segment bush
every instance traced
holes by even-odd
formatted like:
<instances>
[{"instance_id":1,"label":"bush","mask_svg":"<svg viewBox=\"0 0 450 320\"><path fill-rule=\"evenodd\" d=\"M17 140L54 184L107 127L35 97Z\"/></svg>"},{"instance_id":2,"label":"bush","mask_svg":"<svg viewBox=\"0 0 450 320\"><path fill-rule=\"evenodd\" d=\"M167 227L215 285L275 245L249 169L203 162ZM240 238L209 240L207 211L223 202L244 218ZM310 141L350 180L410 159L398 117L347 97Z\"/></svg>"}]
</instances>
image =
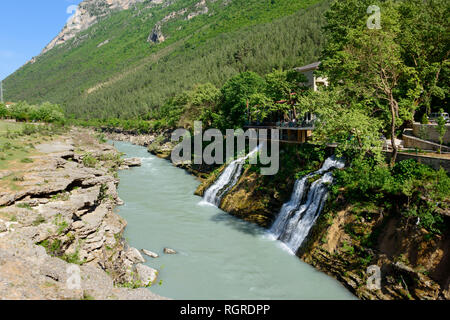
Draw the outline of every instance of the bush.
<instances>
[{"instance_id":1,"label":"bush","mask_svg":"<svg viewBox=\"0 0 450 320\"><path fill-rule=\"evenodd\" d=\"M444 169L437 171L412 159L398 162L391 170L387 164L379 163L366 159L355 159L349 168L335 171L336 186L332 190L337 193L344 188L344 195L353 203L368 201L379 202L385 207L390 204L406 218L411 220L432 233L440 233L444 227L443 218L439 211L447 209L450 198L450 178Z\"/></svg>"},{"instance_id":2,"label":"bush","mask_svg":"<svg viewBox=\"0 0 450 320\"><path fill-rule=\"evenodd\" d=\"M1 103L0 104L0 118L7 118L9 116L9 112L5 104Z\"/></svg>"},{"instance_id":3,"label":"bush","mask_svg":"<svg viewBox=\"0 0 450 320\"><path fill-rule=\"evenodd\" d=\"M95 168L98 162L98 160L89 153L87 153L83 156L83 160L82 161L84 166L92 168Z\"/></svg>"},{"instance_id":4,"label":"bush","mask_svg":"<svg viewBox=\"0 0 450 320\"><path fill-rule=\"evenodd\" d=\"M10 111L6 110L6 115L10 116L18 121L36 121L50 123L64 123L65 121L64 113L62 109L59 105L46 102L38 106L30 105L25 102L21 102L14 105L12 105ZM4 117L1 112L5 113L0 106L0 117Z\"/></svg>"},{"instance_id":5,"label":"bush","mask_svg":"<svg viewBox=\"0 0 450 320\"><path fill-rule=\"evenodd\" d=\"M16 104L15 104L10 107L10 116L18 121L29 121L32 113L35 108L35 107L30 105L25 102L20 102Z\"/></svg>"}]
</instances>

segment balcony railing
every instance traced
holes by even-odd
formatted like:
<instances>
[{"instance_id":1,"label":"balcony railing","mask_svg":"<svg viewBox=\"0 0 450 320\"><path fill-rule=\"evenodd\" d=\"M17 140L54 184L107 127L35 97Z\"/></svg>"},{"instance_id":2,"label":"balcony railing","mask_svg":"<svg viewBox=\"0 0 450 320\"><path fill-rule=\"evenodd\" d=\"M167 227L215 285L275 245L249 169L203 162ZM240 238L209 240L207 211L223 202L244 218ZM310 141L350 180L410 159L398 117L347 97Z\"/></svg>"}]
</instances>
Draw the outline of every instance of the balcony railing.
<instances>
[{"instance_id":1,"label":"balcony railing","mask_svg":"<svg viewBox=\"0 0 450 320\"><path fill-rule=\"evenodd\" d=\"M276 129L274 128L285 129L309 129L313 130L315 126L315 120L305 120L301 122L294 121L286 122L288 121L268 122L257 122L259 121L252 122L248 122L246 123L246 127L258 127L271 128Z\"/></svg>"}]
</instances>

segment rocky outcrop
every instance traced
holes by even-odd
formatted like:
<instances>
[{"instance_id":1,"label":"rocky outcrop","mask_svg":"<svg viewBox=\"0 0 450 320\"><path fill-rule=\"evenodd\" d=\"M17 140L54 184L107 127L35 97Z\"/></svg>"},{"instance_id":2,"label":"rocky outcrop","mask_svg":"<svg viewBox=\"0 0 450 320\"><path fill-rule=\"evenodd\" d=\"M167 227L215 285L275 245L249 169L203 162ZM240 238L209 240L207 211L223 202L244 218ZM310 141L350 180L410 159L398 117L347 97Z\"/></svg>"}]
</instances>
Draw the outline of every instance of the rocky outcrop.
<instances>
[{"instance_id":1,"label":"rocky outcrop","mask_svg":"<svg viewBox=\"0 0 450 320\"><path fill-rule=\"evenodd\" d=\"M145 0L83 0L78 6L74 11L75 11L73 15L68 21L61 32L43 49L42 54L50 50L56 46L64 43L73 38L81 32L87 29L98 22L102 18L108 15L115 10L126 10L136 3L142 2ZM154 4L160 4L162 0L156 0Z\"/></svg>"},{"instance_id":2,"label":"rocky outcrop","mask_svg":"<svg viewBox=\"0 0 450 320\"><path fill-rule=\"evenodd\" d=\"M136 266L136 270L139 278L139 282L140 280L144 286L151 286L156 280L158 276L158 271L145 265L139 264Z\"/></svg>"},{"instance_id":3,"label":"rocky outcrop","mask_svg":"<svg viewBox=\"0 0 450 320\"><path fill-rule=\"evenodd\" d=\"M171 20L178 18L182 18L186 20L190 20L200 15L208 14L209 10L206 0L201 0L192 7L184 8L180 10L172 12L164 17L162 20L157 22L151 31L147 41L150 43L158 44L164 42L166 39L162 31L162 27Z\"/></svg>"},{"instance_id":4,"label":"rocky outcrop","mask_svg":"<svg viewBox=\"0 0 450 320\"><path fill-rule=\"evenodd\" d=\"M294 184L294 180L288 180L281 184L274 183L275 188L269 187L267 181L255 172L245 169L241 177L236 184L223 198L219 207L224 211L243 220L257 224L262 227L266 228L270 227L284 202L289 200L289 194ZM209 175L197 189L195 194L203 197L205 192L211 187L222 173L226 166L224 165Z\"/></svg>"},{"instance_id":5,"label":"rocky outcrop","mask_svg":"<svg viewBox=\"0 0 450 320\"><path fill-rule=\"evenodd\" d=\"M138 265L146 261L137 249L128 247L122 235L127 223L113 211L119 200L117 190L118 180L115 175L122 162L118 153L112 146L101 144L91 138L92 134L80 129L73 129L69 137L59 137L55 143L35 146L41 154L33 157L33 165L26 168L12 168L12 175L19 169L21 173L21 181L17 182L16 190L6 190L0 194L0 297L8 299L81 299L85 298L106 299L154 299L161 298L146 290L135 291L128 289L139 287ZM130 159L128 165L138 165L137 159Z\"/></svg>"},{"instance_id":6,"label":"rocky outcrop","mask_svg":"<svg viewBox=\"0 0 450 320\"><path fill-rule=\"evenodd\" d=\"M108 139L116 141L129 142L133 144L145 147L147 147L152 143L154 142L157 136L158 135L150 134L139 134L135 132L130 132L118 130L112 131L108 131L106 128L104 131L106 136Z\"/></svg>"},{"instance_id":7,"label":"rocky outcrop","mask_svg":"<svg viewBox=\"0 0 450 320\"><path fill-rule=\"evenodd\" d=\"M165 41L165 38L162 32L160 23L159 23L155 25L150 34L147 41L156 44L161 43Z\"/></svg>"}]
</instances>

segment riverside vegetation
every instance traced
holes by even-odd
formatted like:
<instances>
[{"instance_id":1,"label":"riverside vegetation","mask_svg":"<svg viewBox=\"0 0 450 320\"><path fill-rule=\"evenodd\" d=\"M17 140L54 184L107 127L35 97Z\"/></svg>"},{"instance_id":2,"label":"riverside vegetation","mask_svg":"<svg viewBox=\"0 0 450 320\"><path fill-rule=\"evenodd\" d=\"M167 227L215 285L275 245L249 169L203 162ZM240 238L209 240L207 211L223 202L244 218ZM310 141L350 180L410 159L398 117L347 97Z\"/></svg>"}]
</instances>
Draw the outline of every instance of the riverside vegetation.
<instances>
[{"instance_id":1,"label":"riverside vegetation","mask_svg":"<svg viewBox=\"0 0 450 320\"><path fill-rule=\"evenodd\" d=\"M346 159L346 168L334 171L334 181L325 209L297 255L305 261L337 278L359 297L367 299L450 299L449 234L450 177L445 170L435 170L414 161L396 161L397 147L388 158L382 150L385 136L393 141L412 122L440 109L448 110L449 63L448 58L449 33L447 19L450 9L448 2L440 0L386 1L381 2L383 29L370 31L366 26L368 1L347 0L331 2L318 0L316 5L306 6L307 2L292 2L292 10L304 9L290 16L278 8L285 2L274 1L264 15L255 8L255 23L242 23L225 34L212 32L216 27L195 25L198 32L176 45L184 35L185 29L168 28L171 39L150 48L156 51L165 47L170 53L157 63L152 60L122 77L106 83L93 93L86 94L87 87L111 78L115 71L106 67L86 84L73 86L80 90L65 90L61 84L44 98L63 104L69 123L95 128L112 138L131 141L148 147L150 152L168 159L173 147L169 135L177 126L192 130L192 121L201 120L205 126L222 129L243 127L249 116L261 122L275 112L286 115L295 106L298 117L310 112L317 115L316 129L309 144L298 146L283 145L280 154L280 172L274 177L261 176L257 165L244 164L244 171L237 184L223 198L219 207L239 217L269 228L283 204L288 200L296 180L320 168L326 157L334 153ZM34 82L26 75L35 68L43 78L48 75L51 58L68 67L73 59L81 57L78 53L87 50L106 36L112 22L119 21L135 11L118 12L87 31L88 38L79 44L74 41L50 51L34 64L26 66L5 82L8 87L25 88ZM290 69L320 57L322 61L320 72L330 77L330 87L313 93L300 85L301 77ZM196 192L201 196L221 173L225 167L182 165L205 181ZM367 290L367 267L375 264L381 268L383 276L381 291ZM34 91L13 89L12 98L41 102ZM224 10L241 10L245 5L234 2ZM299 53L299 47L309 43L314 43L314 47ZM263 45L277 44L269 50L255 50ZM163 74L160 85L149 79ZM63 92L69 92L82 98L63 97ZM289 41L295 32L303 41ZM111 49L110 54L116 59L126 62ZM236 12L231 21L245 18ZM223 45L225 55L215 57ZM282 35L268 38L278 29ZM307 24L299 30L299 20ZM215 70L207 78L205 70ZM330 143L336 143L337 148L327 148ZM141 57L135 52L130 51L130 56ZM314 33L324 25L323 32ZM71 54L64 59L64 52Z\"/></svg>"}]
</instances>

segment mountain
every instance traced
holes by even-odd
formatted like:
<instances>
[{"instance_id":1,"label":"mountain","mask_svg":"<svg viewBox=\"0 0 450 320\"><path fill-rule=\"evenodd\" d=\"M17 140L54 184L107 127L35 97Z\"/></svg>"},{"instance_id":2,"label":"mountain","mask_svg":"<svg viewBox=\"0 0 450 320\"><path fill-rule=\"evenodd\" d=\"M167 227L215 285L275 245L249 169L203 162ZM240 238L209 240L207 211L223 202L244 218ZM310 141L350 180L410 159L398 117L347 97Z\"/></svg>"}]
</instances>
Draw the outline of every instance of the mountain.
<instances>
[{"instance_id":1,"label":"mountain","mask_svg":"<svg viewBox=\"0 0 450 320\"><path fill-rule=\"evenodd\" d=\"M45 47L40 55L22 67L4 81L8 100L15 101L26 100L32 104L47 101L62 104L67 114L80 118L107 118L114 117L127 118L148 117L151 110L162 105L167 98L201 83L210 82L220 87L227 79L241 71L249 70L264 74L275 68L289 68L312 62L318 59L323 43L321 29L324 24L323 12L329 7L328 1L312 0L86 0L81 2L73 17L58 35Z\"/></svg>"},{"instance_id":2,"label":"mountain","mask_svg":"<svg viewBox=\"0 0 450 320\"><path fill-rule=\"evenodd\" d=\"M139 2L143 2L145 0L86 0L80 3L72 17L69 20L61 32L46 46L42 52L42 54L52 49L56 46L64 43L75 37L79 33L87 29L98 22L98 20L108 15L114 11L126 10L130 8L130 6ZM162 3L162 0L150 1L156 4Z\"/></svg>"}]
</instances>

